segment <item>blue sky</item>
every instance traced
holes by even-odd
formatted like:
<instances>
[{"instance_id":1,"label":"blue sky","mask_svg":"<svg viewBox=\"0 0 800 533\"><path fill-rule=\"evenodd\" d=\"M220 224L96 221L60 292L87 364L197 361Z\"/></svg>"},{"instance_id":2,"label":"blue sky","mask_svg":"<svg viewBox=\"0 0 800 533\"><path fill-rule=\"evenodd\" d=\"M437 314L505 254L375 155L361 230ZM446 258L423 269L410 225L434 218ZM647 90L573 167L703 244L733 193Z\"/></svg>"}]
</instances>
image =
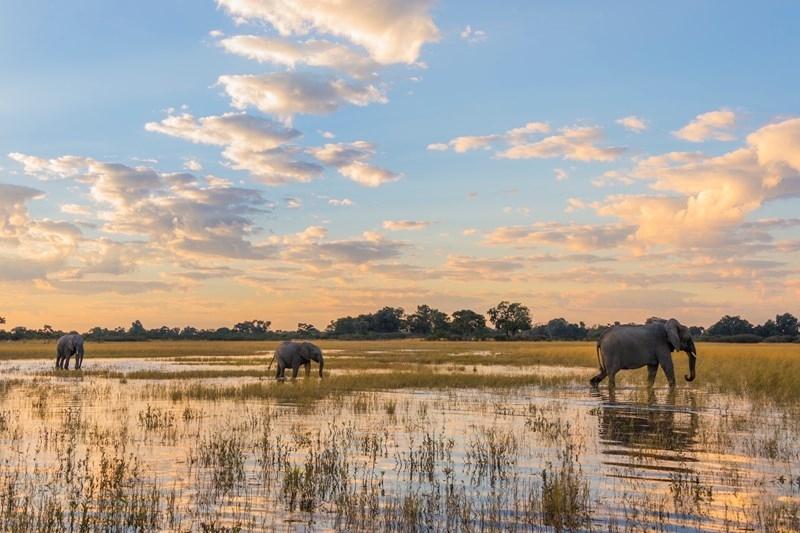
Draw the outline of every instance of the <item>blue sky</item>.
<instances>
[{"instance_id":1,"label":"blue sky","mask_svg":"<svg viewBox=\"0 0 800 533\"><path fill-rule=\"evenodd\" d=\"M742 313L758 320L789 309L800 292L797 269L798 115L798 6L790 2L674 2L658 5L635 2L505 2L499 7L480 2L377 1L372 12L352 0L331 11L324 0L222 0L123 3L10 1L0 6L0 155L0 212L7 220L0 232L0 283L7 286L9 322L35 325L44 318L70 328L131 321L216 325L254 315L269 318L284 328L312 318L320 327L339 314L367 312L376 306L430 304L451 311L466 305L482 310L500 299L522 299L541 321L557 316L592 322L641 319L652 314L672 314L704 325L723 313ZM290 179L275 177L272 145L246 135L233 144L219 140L196 142L202 117L254 117L263 128L282 129L280 161L312 163L317 171ZM282 93L283 111L252 100L274 89L318 86L339 79L351 92L325 112L297 112L321 103ZM311 56L314 41L352 58L320 67ZM246 90L244 75L266 76L243 103L233 93ZM270 61L254 61L237 37L249 36ZM194 123L166 132L165 120L190 114ZM192 172L190 189L170 182L174 172ZM372 64L369 75L352 74L353 58ZM469 149L459 153L450 141L475 136ZM520 138L508 133L529 123L540 124ZM111 163L132 169L121 183ZM631 116L642 126L634 130L617 122ZM360 140L356 153L331 154ZM67 166L52 163L62 156L76 156ZM76 313L74 294L86 294ZM297 57L284 60L290 45Z\"/></svg>"}]
</instances>

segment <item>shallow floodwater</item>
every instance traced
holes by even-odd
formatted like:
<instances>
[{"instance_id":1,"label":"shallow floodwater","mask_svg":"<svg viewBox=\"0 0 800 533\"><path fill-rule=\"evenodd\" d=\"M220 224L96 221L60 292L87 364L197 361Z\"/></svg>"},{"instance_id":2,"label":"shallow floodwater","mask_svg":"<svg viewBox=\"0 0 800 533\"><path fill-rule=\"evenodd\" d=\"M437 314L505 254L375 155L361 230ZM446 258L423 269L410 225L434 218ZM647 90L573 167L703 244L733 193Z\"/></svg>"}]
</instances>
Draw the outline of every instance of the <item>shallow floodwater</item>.
<instances>
[{"instance_id":1,"label":"shallow floodwater","mask_svg":"<svg viewBox=\"0 0 800 533\"><path fill-rule=\"evenodd\" d=\"M95 377L36 376L50 365L40 361L3 362L4 385L0 386L0 530L38 530L47 518L67 529L128 530L205 531L277 529L283 531L330 530L400 530L751 531L796 531L800 501L800 419L797 408L755 405L741 399L694 390L622 388L613 395L577 384L550 389L397 391L353 392L299 404L268 399L237 400L173 393L200 380L124 380ZM183 369L206 368L208 364L181 365L175 360L92 360L92 366L124 371L172 364ZM573 372L572 368L533 366L525 372ZM300 383L280 383L273 386L294 387Z\"/></svg>"}]
</instances>

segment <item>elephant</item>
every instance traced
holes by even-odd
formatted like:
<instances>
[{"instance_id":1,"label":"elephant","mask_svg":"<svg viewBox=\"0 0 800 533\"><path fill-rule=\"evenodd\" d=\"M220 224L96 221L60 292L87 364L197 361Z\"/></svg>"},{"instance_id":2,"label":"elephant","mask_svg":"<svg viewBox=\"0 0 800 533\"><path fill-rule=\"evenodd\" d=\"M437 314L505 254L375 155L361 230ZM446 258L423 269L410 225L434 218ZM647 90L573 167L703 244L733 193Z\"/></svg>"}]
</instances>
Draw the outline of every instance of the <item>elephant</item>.
<instances>
[{"instance_id":1,"label":"elephant","mask_svg":"<svg viewBox=\"0 0 800 533\"><path fill-rule=\"evenodd\" d=\"M57 346L56 369L68 370L69 360L72 355L75 355L75 369L80 371L84 355L84 340L82 336L76 333L70 333L59 338L57 342Z\"/></svg>"},{"instance_id":2,"label":"elephant","mask_svg":"<svg viewBox=\"0 0 800 533\"><path fill-rule=\"evenodd\" d=\"M646 325L627 325L615 326L605 331L598 340L596 346L600 372L589 380L592 386L597 386L607 375L609 379L608 386L611 391L615 388L615 375L619 370L640 368L644 366L648 366L648 387L653 386L659 365L662 369L671 388L676 386L671 351L683 351L688 355L690 374L684 377L688 383L695 379L696 349L688 328L673 318L667 320L654 318L647 321Z\"/></svg>"},{"instance_id":3,"label":"elephant","mask_svg":"<svg viewBox=\"0 0 800 533\"><path fill-rule=\"evenodd\" d=\"M324 358L321 349L313 343L307 342L301 342L287 341L280 344L275 351L274 357L277 361L277 370L276 379L281 379L285 378L285 371L287 367L292 367L292 379L296 379L300 366L305 366L306 377L310 376L310 363L312 360L319 363L319 376L323 377Z\"/></svg>"}]
</instances>

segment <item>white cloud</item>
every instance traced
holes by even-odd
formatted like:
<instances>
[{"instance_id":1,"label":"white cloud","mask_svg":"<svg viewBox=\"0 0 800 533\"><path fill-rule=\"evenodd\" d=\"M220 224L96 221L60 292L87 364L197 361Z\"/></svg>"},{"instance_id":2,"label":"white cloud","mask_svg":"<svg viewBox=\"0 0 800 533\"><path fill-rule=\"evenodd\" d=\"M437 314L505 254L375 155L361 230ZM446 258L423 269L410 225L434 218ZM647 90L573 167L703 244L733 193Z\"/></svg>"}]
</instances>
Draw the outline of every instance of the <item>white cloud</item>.
<instances>
[{"instance_id":1,"label":"white cloud","mask_svg":"<svg viewBox=\"0 0 800 533\"><path fill-rule=\"evenodd\" d=\"M613 161L621 155L625 149L618 147L601 147L596 144L604 139L602 128L597 127L583 126L563 127L560 135L552 135L533 143L522 143L512 146L497 155L502 158L513 159L526 159L561 158L570 160L587 161Z\"/></svg>"},{"instance_id":2,"label":"white cloud","mask_svg":"<svg viewBox=\"0 0 800 533\"><path fill-rule=\"evenodd\" d=\"M27 207L28 202L44 197L44 192L29 187L6 184L0 184L0 281L22 281L45 278L49 273L64 268L74 254L82 237L80 229L73 224L45 219L36 219L30 216ZM42 172L50 172L46 164ZM33 161L25 157L28 162Z\"/></svg>"},{"instance_id":3,"label":"white cloud","mask_svg":"<svg viewBox=\"0 0 800 533\"><path fill-rule=\"evenodd\" d=\"M647 121L639 117L631 115L616 120L616 123L622 125L626 129L635 133L640 133L648 129L648 125Z\"/></svg>"},{"instance_id":4,"label":"white cloud","mask_svg":"<svg viewBox=\"0 0 800 533\"><path fill-rule=\"evenodd\" d=\"M549 132L549 124L542 122L530 122L521 127L511 129L502 134L496 134L477 136L460 136L453 139L446 143L433 143L428 145L427 149L433 151L444 151L451 149L458 153L463 153L474 150L481 149L487 150L493 147L496 143L503 142L513 145L524 143L531 135Z\"/></svg>"},{"instance_id":5,"label":"white cloud","mask_svg":"<svg viewBox=\"0 0 800 533\"><path fill-rule=\"evenodd\" d=\"M769 235L744 225L746 216L773 200L800 196L800 159L796 155L800 150L800 119L791 119L766 126L749 135L745 146L718 156L708 157L698 153L672 152L640 160L629 177L648 182L650 187L662 194L610 196L595 206L599 215L614 217L636 228L633 240L643 246L703 245L711 249L715 247L740 246L744 239L770 239Z\"/></svg>"},{"instance_id":6,"label":"white cloud","mask_svg":"<svg viewBox=\"0 0 800 533\"><path fill-rule=\"evenodd\" d=\"M87 206L78 205L69 203L70 204L64 204L60 206L60 211L63 213L78 216L87 216L91 214L91 209Z\"/></svg>"},{"instance_id":7,"label":"white cloud","mask_svg":"<svg viewBox=\"0 0 800 533\"><path fill-rule=\"evenodd\" d=\"M487 39L487 35L485 31L474 29L468 24L460 33L461 38L471 43L477 43L485 41Z\"/></svg>"},{"instance_id":8,"label":"white cloud","mask_svg":"<svg viewBox=\"0 0 800 533\"><path fill-rule=\"evenodd\" d=\"M556 181L562 181L566 180L569 176L566 170L559 168L555 168L554 171Z\"/></svg>"},{"instance_id":9,"label":"white cloud","mask_svg":"<svg viewBox=\"0 0 800 533\"><path fill-rule=\"evenodd\" d=\"M337 206L351 206L355 203L354 202L348 198L338 199L334 198L330 198L328 201L329 206L330 205Z\"/></svg>"},{"instance_id":10,"label":"white cloud","mask_svg":"<svg viewBox=\"0 0 800 533\"><path fill-rule=\"evenodd\" d=\"M287 209L299 209L304 204L300 198L292 197L286 197L284 200Z\"/></svg>"},{"instance_id":11,"label":"white cloud","mask_svg":"<svg viewBox=\"0 0 800 533\"><path fill-rule=\"evenodd\" d=\"M446 143L433 143L427 145L427 149L431 151L447 151L449 147L450 146Z\"/></svg>"},{"instance_id":12,"label":"white cloud","mask_svg":"<svg viewBox=\"0 0 800 533\"><path fill-rule=\"evenodd\" d=\"M734 112L723 108L715 111L708 112L698 115L687 125L672 133L677 137L692 142L702 142L710 139L724 141L730 141L736 138L729 132L735 127L737 118Z\"/></svg>"},{"instance_id":13,"label":"white cloud","mask_svg":"<svg viewBox=\"0 0 800 533\"><path fill-rule=\"evenodd\" d=\"M237 18L262 20L268 22L283 36L325 33L341 37L365 48L373 59L381 64L402 63L411 64L417 62L421 47L425 44L438 40L439 33L428 12L432 4L431 0L376 0L368 2L357 0L341 0L334 2L323 0L219 0L219 4Z\"/></svg>"},{"instance_id":14,"label":"white cloud","mask_svg":"<svg viewBox=\"0 0 800 533\"><path fill-rule=\"evenodd\" d=\"M302 148L295 146L285 146L263 151L254 151L234 145L227 148L223 151L223 156L231 162L231 167L237 170L248 170L252 176L259 181L272 186L281 185L294 182L307 183L320 176L324 168L313 162L301 159L304 153Z\"/></svg>"},{"instance_id":15,"label":"white cloud","mask_svg":"<svg viewBox=\"0 0 800 533\"><path fill-rule=\"evenodd\" d=\"M273 254L274 250L268 246L254 245L250 238L258 231L252 217L267 210L268 203L258 190L230 186L225 180L210 180L205 186L193 175L182 173L162 173L147 167L134 167L82 158L83 165L65 170L80 183L88 187L89 197L96 205L95 211L104 233L131 236L146 236L148 248L166 256L190 257L203 256L216 256L232 258L262 258ZM48 174L52 166L48 161L59 161L65 158L38 161L27 155L24 160ZM48 222L49 230L65 231Z\"/></svg>"},{"instance_id":16,"label":"white cloud","mask_svg":"<svg viewBox=\"0 0 800 533\"><path fill-rule=\"evenodd\" d=\"M457 153L464 153L472 150L481 149L489 149L493 142L497 141L500 137L496 135L488 135L484 136L463 136L455 138L449 142L449 146Z\"/></svg>"},{"instance_id":17,"label":"white cloud","mask_svg":"<svg viewBox=\"0 0 800 533\"><path fill-rule=\"evenodd\" d=\"M497 228L488 234L485 239L487 244L496 245L526 246L549 245L562 246L581 251L616 247L623 243L633 231L633 227L616 224L564 224L556 222L540 222L525 226L507 226Z\"/></svg>"},{"instance_id":18,"label":"white cloud","mask_svg":"<svg viewBox=\"0 0 800 533\"><path fill-rule=\"evenodd\" d=\"M324 164L337 168L340 174L362 185L370 187L376 187L399 179L400 175L388 170L370 164L366 162L375 155L375 146L365 141L356 141L352 143L345 143L325 144L324 146L310 149L310 153Z\"/></svg>"},{"instance_id":19,"label":"white cloud","mask_svg":"<svg viewBox=\"0 0 800 533\"><path fill-rule=\"evenodd\" d=\"M328 68L347 73L355 78L366 78L371 76L380 68L379 64L350 47L330 41L312 39L300 42L295 42L288 39L277 37L266 37L250 35L237 35L220 41L220 45L229 52L261 62L280 65L293 69L300 64L315 67Z\"/></svg>"},{"instance_id":20,"label":"white cloud","mask_svg":"<svg viewBox=\"0 0 800 533\"><path fill-rule=\"evenodd\" d=\"M196 118L189 114L171 115L159 122L150 122L144 127L149 131L161 133L188 140L192 142L224 146L222 153L232 169L247 171L257 180L270 185L279 185L294 182L308 182L321 175L323 168L317 164L303 159L304 152L301 148L287 144L301 135L299 131L267 118L256 117L245 113L229 113L225 115Z\"/></svg>"},{"instance_id":21,"label":"white cloud","mask_svg":"<svg viewBox=\"0 0 800 533\"><path fill-rule=\"evenodd\" d=\"M189 159L184 162L184 168L191 171L197 172L202 170L203 168L202 164L198 160L194 159Z\"/></svg>"},{"instance_id":22,"label":"white cloud","mask_svg":"<svg viewBox=\"0 0 800 533\"><path fill-rule=\"evenodd\" d=\"M232 105L239 109L254 107L265 113L274 114L283 119L289 119L296 114L328 114L346 104L365 106L371 103L384 103L388 101L382 88L372 84L350 82L340 78L328 77L313 73L296 71L297 72L282 72L260 75L222 75L218 80L230 97Z\"/></svg>"},{"instance_id":23,"label":"white cloud","mask_svg":"<svg viewBox=\"0 0 800 533\"><path fill-rule=\"evenodd\" d=\"M144 126L147 131L156 132L187 140L196 143L224 146L235 145L254 151L268 150L286 143L300 136L300 132L267 118L256 117L245 113L227 113L223 115L196 118L189 113L178 115L171 115L159 122L149 122Z\"/></svg>"},{"instance_id":24,"label":"white cloud","mask_svg":"<svg viewBox=\"0 0 800 533\"><path fill-rule=\"evenodd\" d=\"M29 175L36 176L39 180L60 179L75 176L86 163L86 159L81 157L68 155L50 159L46 159L34 156L13 152L8 154L9 158L23 165L24 172Z\"/></svg>"},{"instance_id":25,"label":"white cloud","mask_svg":"<svg viewBox=\"0 0 800 533\"><path fill-rule=\"evenodd\" d=\"M385 220L382 224L382 228L392 231L397 231L408 230L415 231L427 228L431 223L427 221L401 220Z\"/></svg>"}]
</instances>

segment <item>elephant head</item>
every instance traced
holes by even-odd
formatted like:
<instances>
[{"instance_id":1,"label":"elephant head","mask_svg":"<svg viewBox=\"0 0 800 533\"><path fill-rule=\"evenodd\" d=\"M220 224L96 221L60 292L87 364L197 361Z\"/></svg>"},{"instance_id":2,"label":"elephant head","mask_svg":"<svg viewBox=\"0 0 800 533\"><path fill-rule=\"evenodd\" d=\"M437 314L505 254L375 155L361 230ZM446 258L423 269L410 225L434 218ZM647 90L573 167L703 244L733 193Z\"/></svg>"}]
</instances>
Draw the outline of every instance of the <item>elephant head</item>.
<instances>
[{"instance_id":1,"label":"elephant head","mask_svg":"<svg viewBox=\"0 0 800 533\"><path fill-rule=\"evenodd\" d=\"M690 374L687 377L685 374L685 380L691 383L695 378L695 369L697 353L689 328L679 323L675 318L667 320L664 324L668 341L673 351L683 351L688 354Z\"/></svg>"},{"instance_id":2,"label":"elephant head","mask_svg":"<svg viewBox=\"0 0 800 533\"><path fill-rule=\"evenodd\" d=\"M322 377L323 375L324 359L322 352L320 348L314 344L309 342L303 342L299 348L301 355L309 360L313 360L319 364L319 376Z\"/></svg>"}]
</instances>

